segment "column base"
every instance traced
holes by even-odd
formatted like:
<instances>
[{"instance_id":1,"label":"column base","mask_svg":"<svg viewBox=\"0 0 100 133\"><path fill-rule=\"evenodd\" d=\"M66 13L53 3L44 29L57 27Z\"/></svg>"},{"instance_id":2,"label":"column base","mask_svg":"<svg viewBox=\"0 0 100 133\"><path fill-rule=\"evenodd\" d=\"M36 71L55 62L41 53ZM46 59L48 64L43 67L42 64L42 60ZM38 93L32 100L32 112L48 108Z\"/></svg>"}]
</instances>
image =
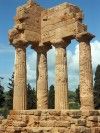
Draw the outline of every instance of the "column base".
<instances>
[{"instance_id":1,"label":"column base","mask_svg":"<svg viewBox=\"0 0 100 133\"><path fill-rule=\"evenodd\" d=\"M4 119L0 124L0 133L48 133L84 133L100 133L100 119L99 121L100 114L100 110L96 111L98 110L84 111L85 112L78 110L64 110L60 111L54 110L26 110L24 111L11 111L6 121Z\"/></svg>"}]
</instances>

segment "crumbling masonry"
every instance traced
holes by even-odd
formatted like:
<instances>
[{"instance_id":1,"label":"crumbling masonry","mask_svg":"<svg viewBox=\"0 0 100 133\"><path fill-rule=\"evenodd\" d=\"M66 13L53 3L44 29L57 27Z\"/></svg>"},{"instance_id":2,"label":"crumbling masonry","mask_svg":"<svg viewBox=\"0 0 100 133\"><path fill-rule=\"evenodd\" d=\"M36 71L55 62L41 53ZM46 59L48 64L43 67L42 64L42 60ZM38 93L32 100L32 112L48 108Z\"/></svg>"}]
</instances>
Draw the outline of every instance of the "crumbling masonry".
<instances>
[{"instance_id":1,"label":"crumbling masonry","mask_svg":"<svg viewBox=\"0 0 100 133\"><path fill-rule=\"evenodd\" d=\"M76 6L68 3L64 3L55 7L49 9L45 9L41 7L36 3L31 0L29 0L26 4L22 6L17 8L17 13L15 19L15 25L13 29L9 33L9 38L10 42L15 48L16 53L15 60L15 67L14 86L13 109L10 113L8 117L6 123L2 122L0 129L0 133L100 133L100 111L94 110L93 95L93 80L91 60L91 52L90 41L95 37L91 33L87 32L87 26L82 23L83 18L83 14L81 10ZM81 106L80 110L69 110L68 99L68 81L67 68L66 47L70 44L72 39L76 39L79 43L79 55L80 77L80 96ZM26 97L27 93L26 88L27 83L26 80L26 50L29 45L37 52L37 97L37 110L27 110L26 105L27 101ZM56 62L55 66L56 70L55 96L55 110L48 110L48 77L47 72L48 74L47 61L47 52L54 46L56 50Z\"/></svg>"}]
</instances>

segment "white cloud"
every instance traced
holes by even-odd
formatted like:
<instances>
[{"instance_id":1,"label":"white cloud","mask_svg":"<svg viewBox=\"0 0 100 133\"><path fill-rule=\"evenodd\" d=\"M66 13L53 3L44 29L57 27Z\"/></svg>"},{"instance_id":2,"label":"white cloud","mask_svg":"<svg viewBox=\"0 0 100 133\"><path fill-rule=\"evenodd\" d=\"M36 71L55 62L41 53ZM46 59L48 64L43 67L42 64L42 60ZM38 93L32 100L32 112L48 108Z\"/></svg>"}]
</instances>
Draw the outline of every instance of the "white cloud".
<instances>
[{"instance_id":1,"label":"white cloud","mask_svg":"<svg viewBox=\"0 0 100 133\"><path fill-rule=\"evenodd\" d=\"M10 53L14 53L14 49L12 45L12 48L11 46L5 47L4 45L0 45L0 54Z\"/></svg>"},{"instance_id":2,"label":"white cloud","mask_svg":"<svg viewBox=\"0 0 100 133\"><path fill-rule=\"evenodd\" d=\"M55 83L55 48L53 47L48 53L48 57L47 55L48 59L48 84L50 85Z\"/></svg>"},{"instance_id":3,"label":"white cloud","mask_svg":"<svg viewBox=\"0 0 100 133\"><path fill-rule=\"evenodd\" d=\"M95 41L91 43L91 48L92 58L93 72L95 72L97 65L100 64L100 41L95 40Z\"/></svg>"},{"instance_id":4,"label":"white cloud","mask_svg":"<svg viewBox=\"0 0 100 133\"><path fill-rule=\"evenodd\" d=\"M79 45L77 44L75 48L75 52L71 52L70 50L67 51L68 59L68 80L69 82L68 83L70 91L71 90L76 89L79 83Z\"/></svg>"},{"instance_id":5,"label":"white cloud","mask_svg":"<svg viewBox=\"0 0 100 133\"><path fill-rule=\"evenodd\" d=\"M78 87L79 83L79 46L80 45L76 44L75 50L74 52L68 49L67 51L68 63L68 71L69 85L69 89L72 90ZM49 85L54 84L55 82L55 49L53 46L53 49L48 52L48 79ZM28 58L27 64L29 65L27 65L28 71L28 80L33 81L33 84L36 84L36 54L34 51L32 55L31 53ZM98 40L94 41L91 44L92 60L93 68L93 72L95 72L96 67L99 63L100 65L100 41L96 41Z\"/></svg>"},{"instance_id":6,"label":"white cloud","mask_svg":"<svg viewBox=\"0 0 100 133\"><path fill-rule=\"evenodd\" d=\"M29 81L32 85L33 86L35 87L36 83L36 67L37 59L37 55L35 51L34 51L28 55L27 58L27 75L28 83Z\"/></svg>"}]
</instances>

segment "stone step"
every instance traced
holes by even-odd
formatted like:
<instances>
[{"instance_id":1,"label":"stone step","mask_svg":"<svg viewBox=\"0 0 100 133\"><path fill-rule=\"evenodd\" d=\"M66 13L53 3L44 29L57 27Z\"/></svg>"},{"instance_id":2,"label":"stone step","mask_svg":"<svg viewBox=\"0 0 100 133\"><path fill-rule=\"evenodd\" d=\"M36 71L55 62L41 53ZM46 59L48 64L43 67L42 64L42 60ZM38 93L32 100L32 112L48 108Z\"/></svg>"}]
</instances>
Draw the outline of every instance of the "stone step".
<instances>
[{"instance_id":1,"label":"stone step","mask_svg":"<svg viewBox=\"0 0 100 133\"><path fill-rule=\"evenodd\" d=\"M20 133L68 133L69 133L69 129L64 128L50 127L36 127L32 128L34 127L31 127L27 128L23 128L23 132ZM25 131L26 131L27 132L25 132Z\"/></svg>"},{"instance_id":2,"label":"stone step","mask_svg":"<svg viewBox=\"0 0 100 133\"><path fill-rule=\"evenodd\" d=\"M25 129L28 131L26 132L28 132L32 133L30 132L35 133L52 133L53 129L53 127L33 127L35 128L31 127L33 128L30 127Z\"/></svg>"}]
</instances>

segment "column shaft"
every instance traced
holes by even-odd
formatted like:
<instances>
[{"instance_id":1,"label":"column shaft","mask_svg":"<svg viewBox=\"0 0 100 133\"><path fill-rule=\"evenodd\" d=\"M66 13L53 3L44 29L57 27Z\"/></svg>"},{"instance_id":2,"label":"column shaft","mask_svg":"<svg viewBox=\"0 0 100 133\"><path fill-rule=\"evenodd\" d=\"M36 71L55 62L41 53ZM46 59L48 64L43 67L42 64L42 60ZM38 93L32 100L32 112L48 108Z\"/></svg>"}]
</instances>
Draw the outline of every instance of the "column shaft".
<instances>
[{"instance_id":1,"label":"column shaft","mask_svg":"<svg viewBox=\"0 0 100 133\"><path fill-rule=\"evenodd\" d=\"M16 47L15 50L16 48L15 63L15 67L14 82L14 89L13 104L13 109L16 110L25 110L27 105L26 104L26 90L27 86L26 79L26 48L24 47Z\"/></svg>"},{"instance_id":2,"label":"column shaft","mask_svg":"<svg viewBox=\"0 0 100 133\"><path fill-rule=\"evenodd\" d=\"M47 51L39 51L41 52L37 52L37 109L47 109L48 107L48 81L47 66Z\"/></svg>"},{"instance_id":3,"label":"column shaft","mask_svg":"<svg viewBox=\"0 0 100 133\"><path fill-rule=\"evenodd\" d=\"M66 47L62 47L61 45L57 47L56 48L56 77L55 92L55 109L66 109L70 108L68 106L68 78L67 73L66 69L67 71L67 67L66 52Z\"/></svg>"},{"instance_id":4,"label":"column shaft","mask_svg":"<svg viewBox=\"0 0 100 133\"><path fill-rule=\"evenodd\" d=\"M89 43L85 42L80 42L79 50L80 54L79 60L80 64L80 92L81 108L82 110L87 109L92 109L94 108L93 97L93 76L92 71L91 56L91 48Z\"/></svg>"}]
</instances>

